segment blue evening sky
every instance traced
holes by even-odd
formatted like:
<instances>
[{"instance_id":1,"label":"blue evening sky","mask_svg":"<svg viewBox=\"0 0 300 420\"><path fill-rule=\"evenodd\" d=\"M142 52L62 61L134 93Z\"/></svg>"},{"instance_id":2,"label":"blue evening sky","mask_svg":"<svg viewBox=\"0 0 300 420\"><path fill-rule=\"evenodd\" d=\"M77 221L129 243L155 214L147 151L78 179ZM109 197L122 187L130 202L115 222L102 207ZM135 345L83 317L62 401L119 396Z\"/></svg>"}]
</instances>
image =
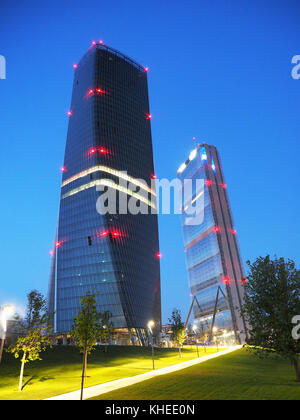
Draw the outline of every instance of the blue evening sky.
<instances>
[{"instance_id":1,"label":"blue evening sky","mask_svg":"<svg viewBox=\"0 0 300 420\"><path fill-rule=\"evenodd\" d=\"M299 265L299 141L300 81L291 77L292 57L300 53L300 2L296 0L200 0L186 1L86 0L16 1L0 0L0 54L7 58L7 80L0 80L0 132L1 144L0 167L1 203L0 212L1 234L0 304L12 302L20 306L24 303L26 293L35 287L46 294L50 262L49 252L53 243L59 200L61 174L68 120L66 113L70 105L73 75L72 64L79 60L94 40L100 40L130 56L140 63L149 66L149 85L156 173L161 178L174 178L178 167L187 157L193 146L192 137L217 146L220 152L244 262L268 253L295 259ZM190 301L180 216L160 216L160 226L163 322L167 319L174 307L179 307L186 316Z\"/></svg>"}]
</instances>

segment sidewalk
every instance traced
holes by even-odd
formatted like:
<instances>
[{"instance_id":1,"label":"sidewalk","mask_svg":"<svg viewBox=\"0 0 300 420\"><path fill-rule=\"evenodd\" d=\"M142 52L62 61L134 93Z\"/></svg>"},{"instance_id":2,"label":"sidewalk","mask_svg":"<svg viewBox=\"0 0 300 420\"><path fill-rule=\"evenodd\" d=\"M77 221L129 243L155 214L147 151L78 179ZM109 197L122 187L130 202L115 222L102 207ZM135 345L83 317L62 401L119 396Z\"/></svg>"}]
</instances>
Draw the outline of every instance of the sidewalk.
<instances>
[{"instance_id":1,"label":"sidewalk","mask_svg":"<svg viewBox=\"0 0 300 420\"><path fill-rule=\"evenodd\" d=\"M230 353L236 350L241 348L243 346L236 346L236 347L225 350L212 354L174 365L152 371L147 372L142 374L131 377L124 378L108 382L98 385L87 388L84 388L83 399L87 399L115 390L128 386L162 375L178 371L189 367L198 364L202 363L207 361ZM80 400L80 390L75 391L53 397L46 399L47 400Z\"/></svg>"}]
</instances>

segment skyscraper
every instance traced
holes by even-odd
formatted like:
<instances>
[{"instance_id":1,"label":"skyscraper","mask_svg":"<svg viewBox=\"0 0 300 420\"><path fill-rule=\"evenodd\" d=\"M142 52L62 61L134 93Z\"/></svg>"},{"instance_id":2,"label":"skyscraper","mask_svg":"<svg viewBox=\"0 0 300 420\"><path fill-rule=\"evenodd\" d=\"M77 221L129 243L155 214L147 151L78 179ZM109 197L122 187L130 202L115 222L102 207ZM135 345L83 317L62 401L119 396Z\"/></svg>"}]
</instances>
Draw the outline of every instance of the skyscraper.
<instances>
[{"instance_id":1,"label":"skyscraper","mask_svg":"<svg viewBox=\"0 0 300 420\"><path fill-rule=\"evenodd\" d=\"M151 117L149 109L147 69L120 52L105 45L101 41L93 44L75 68L72 97L64 162L58 223L52 262L49 287L49 310L54 313L54 328L57 333L68 333L72 327L74 317L78 313L81 298L88 292L96 295L98 312L110 311L117 342L145 342L147 322L153 319L159 330L161 321L159 241L157 214L147 214L124 214L119 211L119 202L134 198L148 207L155 206L155 191L151 183L154 173L151 127ZM116 211L99 214L98 201L101 194L107 190L116 193ZM97 190L100 186L106 189L102 193Z\"/></svg>"},{"instance_id":2,"label":"skyscraper","mask_svg":"<svg viewBox=\"0 0 300 420\"><path fill-rule=\"evenodd\" d=\"M221 334L227 343L232 342L243 342L247 331L245 322L240 313L244 292L245 275L240 255L236 232L230 208L227 189L218 152L215 147L204 144L200 144L192 151L189 157L180 167L177 172L183 186L184 200L182 218L185 250L191 296L197 298L199 305L195 304L193 308L195 322L199 331L210 333L213 325L216 334ZM202 200L202 213L198 214L196 222L191 216L189 210L197 201ZM192 183L193 185L188 193L187 186ZM196 179L204 181L196 184Z\"/></svg>"}]
</instances>

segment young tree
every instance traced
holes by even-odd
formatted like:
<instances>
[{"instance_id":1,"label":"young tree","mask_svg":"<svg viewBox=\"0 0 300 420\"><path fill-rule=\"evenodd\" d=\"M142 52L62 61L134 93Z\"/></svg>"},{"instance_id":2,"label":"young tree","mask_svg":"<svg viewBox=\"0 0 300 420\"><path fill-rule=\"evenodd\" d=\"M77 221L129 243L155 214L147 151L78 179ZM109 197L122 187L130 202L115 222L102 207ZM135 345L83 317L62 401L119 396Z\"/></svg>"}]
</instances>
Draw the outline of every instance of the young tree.
<instances>
[{"instance_id":1,"label":"young tree","mask_svg":"<svg viewBox=\"0 0 300 420\"><path fill-rule=\"evenodd\" d=\"M295 263L291 260L286 260L276 257L273 261L268 254L266 257L259 257L252 264L248 261L250 270L246 287L246 293L242 311L246 318L250 326L248 344L252 346L252 350L258 355L262 356L276 353L281 356L290 360L295 369L297 381L300 382L299 356L300 350L300 340L295 340L292 335L293 326L292 321L293 317L300 314L300 270L295 269Z\"/></svg>"},{"instance_id":2,"label":"young tree","mask_svg":"<svg viewBox=\"0 0 300 420\"><path fill-rule=\"evenodd\" d=\"M179 347L179 357L181 357L181 348L186 337L185 331L184 324L182 321L181 315L181 311L175 308L172 312L171 318L169 318L169 322L171 323L172 327L172 333L171 337L174 342L176 342Z\"/></svg>"},{"instance_id":3,"label":"young tree","mask_svg":"<svg viewBox=\"0 0 300 420\"><path fill-rule=\"evenodd\" d=\"M108 343L110 335L113 330L113 322L111 321L112 313L109 311L104 311L104 312L100 314L100 333L101 341L102 339L105 343L105 352L107 352Z\"/></svg>"},{"instance_id":4,"label":"young tree","mask_svg":"<svg viewBox=\"0 0 300 420\"><path fill-rule=\"evenodd\" d=\"M14 354L15 358L19 358L21 355L21 366L19 382L19 391L21 391L23 387L23 377L25 364L31 361L42 360L40 357L40 353L45 350L51 343L51 334L52 330L50 317L47 311L46 301L42 294L35 290L27 295L28 302L27 306L26 315L23 321L18 315L15 319L16 321L16 327L20 332L21 337L18 337L16 344L9 347L7 351Z\"/></svg>"},{"instance_id":5,"label":"young tree","mask_svg":"<svg viewBox=\"0 0 300 420\"><path fill-rule=\"evenodd\" d=\"M87 369L87 357L95 347L98 338L100 333L100 325L99 323L100 313L97 312L96 305L96 300L95 295L87 294L81 300L81 309L78 315L74 319L74 326L71 334L76 344L79 348L83 355L83 362L81 388L81 396L80 398L82 401L83 395L84 378L86 377Z\"/></svg>"}]
</instances>

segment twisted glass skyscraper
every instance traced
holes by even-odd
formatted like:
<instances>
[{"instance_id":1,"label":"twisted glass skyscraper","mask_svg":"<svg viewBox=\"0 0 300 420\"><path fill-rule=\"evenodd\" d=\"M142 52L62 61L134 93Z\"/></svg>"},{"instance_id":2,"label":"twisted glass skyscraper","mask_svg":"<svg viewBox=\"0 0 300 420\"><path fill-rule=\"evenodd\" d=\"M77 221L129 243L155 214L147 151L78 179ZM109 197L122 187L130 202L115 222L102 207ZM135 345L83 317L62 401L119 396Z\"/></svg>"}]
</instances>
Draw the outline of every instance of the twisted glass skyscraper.
<instances>
[{"instance_id":1,"label":"twisted glass skyscraper","mask_svg":"<svg viewBox=\"0 0 300 420\"><path fill-rule=\"evenodd\" d=\"M80 306L80 299L88 292L96 295L98 311L111 311L116 336L144 343L147 324L152 319L158 328L161 323L159 244L157 214L124 214L118 210L119 201L134 197L150 208L155 206L155 191L151 183L154 173L150 115L148 95L147 70L128 57L100 42L92 46L75 68L74 81L64 162L58 223L49 284L49 310L54 313L54 328L57 333L69 333ZM96 205L101 193L96 190L100 186L118 194L116 211L105 214L97 212Z\"/></svg>"},{"instance_id":2,"label":"twisted glass skyscraper","mask_svg":"<svg viewBox=\"0 0 300 420\"><path fill-rule=\"evenodd\" d=\"M210 333L212 325L227 345L231 342L243 342L247 332L246 324L240 312L243 301L245 277L237 240L237 236L230 208L227 190L217 148L204 144L197 146L191 153L189 157L180 167L177 173L183 185L184 199L183 214L182 218L185 249L191 296L196 296L200 306L194 305L194 320L200 331ZM198 217L197 224L190 215L189 209L198 201L202 199L202 217ZM195 180L204 180L197 184ZM194 188L187 188L192 183Z\"/></svg>"}]
</instances>

